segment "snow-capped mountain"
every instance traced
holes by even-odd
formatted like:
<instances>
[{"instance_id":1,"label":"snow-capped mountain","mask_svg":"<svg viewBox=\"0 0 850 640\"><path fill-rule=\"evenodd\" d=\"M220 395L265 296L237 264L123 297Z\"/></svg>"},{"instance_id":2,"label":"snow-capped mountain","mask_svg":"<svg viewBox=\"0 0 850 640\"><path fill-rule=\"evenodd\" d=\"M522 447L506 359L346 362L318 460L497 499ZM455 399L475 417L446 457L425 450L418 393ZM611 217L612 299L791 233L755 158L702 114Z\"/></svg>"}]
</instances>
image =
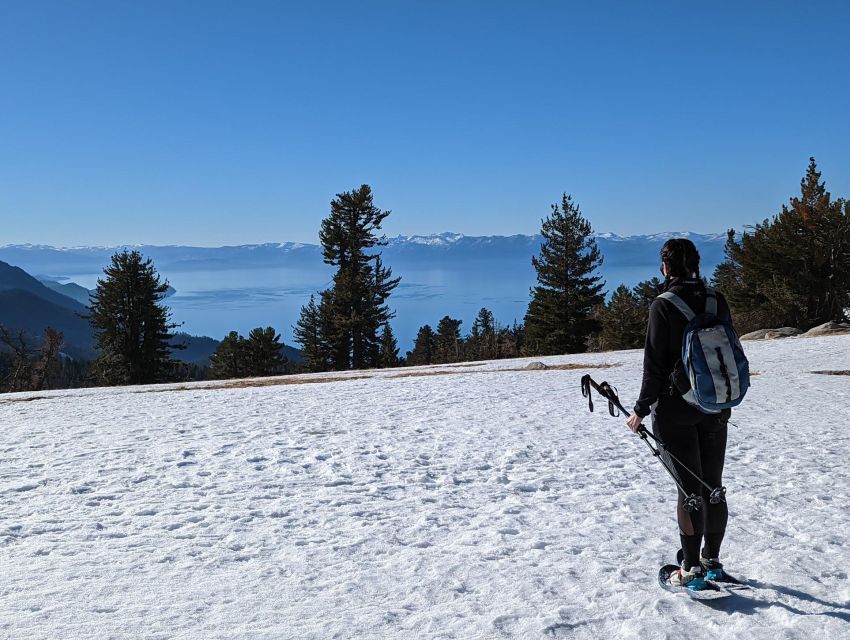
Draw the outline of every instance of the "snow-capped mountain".
<instances>
[{"instance_id":1,"label":"snow-capped mountain","mask_svg":"<svg viewBox=\"0 0 850 640\"><path fill-rule=\"evenodd\" d=\"M94 268L100 269L108 257L117 250L125 247L139 250L148 255L162 268L212 266L219 268L225 263L243 268L272 266L269 261L288 260L313 255L321 251L318 244L299 242L265 243L215 247L200 247L181 245L134 245L58 247L36 244L14 244L0 245L0 259L30 269L37 265L55 265L54 271L71 273L80 268L87 272ZM427 235L400 235L386 238L387 246L382 250L388 254L399 251L409 254L419 251L426 255L431 250L466 250L472 247L491 252L489 258L499 258L517 248L535 250L542 240L541 235L509 235L475 236L449 232ZM627 250L629 254L654 249L656 245L674 237L688 237L703 249L704 256L713 264L717 245L725 242L726 234L699 234L685 231L625 236L610 232L594 234L606 258L622 261L615 255L607 255L605 248L616 242L616 252Z\"/></svg>"}]
</instances>

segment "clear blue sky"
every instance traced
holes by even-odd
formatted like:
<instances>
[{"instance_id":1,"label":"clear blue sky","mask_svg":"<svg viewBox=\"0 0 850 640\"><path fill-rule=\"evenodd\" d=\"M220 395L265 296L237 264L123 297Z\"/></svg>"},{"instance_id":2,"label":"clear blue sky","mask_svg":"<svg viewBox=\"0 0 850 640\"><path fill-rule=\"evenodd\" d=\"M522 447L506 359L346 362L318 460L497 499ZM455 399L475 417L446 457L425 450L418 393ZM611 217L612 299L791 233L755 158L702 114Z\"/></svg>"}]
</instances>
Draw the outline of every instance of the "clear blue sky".
<instances>
[{"instance_id":1,"label":"clear blue sky","mask_svg":"<svg viewBox=\"0 0 850 640\"><path fill-rule=\"evenodd\" d=\"M532 233L563 190L572 193L597 230L632 234L667 230L720 231L765 219L796 191L810 154L816 157L833 195L850 197L850 2L460 2L268 2L252 1L0 0L0 244L26 242L62 245L139 243L212 245L292 240L313 242L334 193L371 183L379 206L394 211L384 226L388 235L454 231L469 234Z\"/></svg>"}]
</instances>

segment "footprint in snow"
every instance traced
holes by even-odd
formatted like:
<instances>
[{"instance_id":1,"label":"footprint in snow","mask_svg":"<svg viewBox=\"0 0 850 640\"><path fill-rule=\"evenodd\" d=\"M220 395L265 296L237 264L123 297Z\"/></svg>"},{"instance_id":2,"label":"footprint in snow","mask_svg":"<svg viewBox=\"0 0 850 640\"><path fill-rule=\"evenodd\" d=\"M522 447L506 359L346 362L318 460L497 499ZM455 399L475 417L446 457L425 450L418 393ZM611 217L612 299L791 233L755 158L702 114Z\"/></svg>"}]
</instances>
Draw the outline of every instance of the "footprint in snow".
<instances>
[{"instance_id":1,"label":"footprint in snow","mask_svg":"<svg viewBox=\"0 0 850 640\"><path fill-rule=\"evenodd\" d=\"M30 484L24 484L10 489L14 492L25 492L33 490L39 487L39 484L28 483Z\"/></svg>"},{"instance_id":2,"label":"footprint in snow","mask_svg":"<svg viewBox=\"0 0 850 640\"><path fill-rule=\"evenodd\" d=\"M113 613L117 612L119 610L115 607L106 607L100 606L102 607L94 607L91 611L94 613L106 614Z\"/></svg>"},{"instance_id":3,"label":"footprint in snow","mask_svg":"<svg viewBox=\"0 0 850 640\"><path fill-rule=\"evenodd\" d=\"M519 615L510 614L497 616L493 621L493 625L500 633L512 635L513 637L516 625L519 619Z\"/></svg>"},{"instance_id":4,"label":"footprint in snow","mask_svg":"<svg viewBox=\"0 0 850 640\"><path fill-rule=\"evenodd\" d=\"M542 630L546 637L563 638L569 638L573 636L574 628L578 625L564 622L560 622L549 625Z\"/></svg>"},{"instance_id":5,"label":"footprint in snow","mask_svg":"<svg viewBox=\"0 0 850 640\"><path fill-rule=\"evenodd\" d=\"M337 479L324 483L324 487L333 487L347 485L352 485L353 481L349 479Z\"/></svg>"}]
</instances>

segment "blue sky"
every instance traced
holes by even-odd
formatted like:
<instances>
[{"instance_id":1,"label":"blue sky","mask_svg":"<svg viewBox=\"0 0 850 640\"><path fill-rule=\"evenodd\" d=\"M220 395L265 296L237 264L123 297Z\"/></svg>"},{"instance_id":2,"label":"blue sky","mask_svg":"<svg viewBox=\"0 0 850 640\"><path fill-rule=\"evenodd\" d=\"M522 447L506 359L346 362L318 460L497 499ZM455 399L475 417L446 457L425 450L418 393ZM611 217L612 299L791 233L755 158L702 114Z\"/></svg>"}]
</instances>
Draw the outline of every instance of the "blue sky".
<instances>
[{"instance_id":1,"label":"blue sky","mask_svg":"<svg viewBox=\"0 0 850 640\"><path fill-rule=\"evenodd\" d=\"M834 196L850 196L850 50L848 2L684 2L397 2L74 1L0 1L0 244L26 242L62 245L139 243L213 245L293 240L313 242L334 193L371 183L379 206L394 211L384 225L388 235L454 231L474 235L536 233L550 203L570 191L597 230L633 234L668 230L719 231L763 220L796 192L810 155L815 155Z\"/></svg>"}]
</instances>

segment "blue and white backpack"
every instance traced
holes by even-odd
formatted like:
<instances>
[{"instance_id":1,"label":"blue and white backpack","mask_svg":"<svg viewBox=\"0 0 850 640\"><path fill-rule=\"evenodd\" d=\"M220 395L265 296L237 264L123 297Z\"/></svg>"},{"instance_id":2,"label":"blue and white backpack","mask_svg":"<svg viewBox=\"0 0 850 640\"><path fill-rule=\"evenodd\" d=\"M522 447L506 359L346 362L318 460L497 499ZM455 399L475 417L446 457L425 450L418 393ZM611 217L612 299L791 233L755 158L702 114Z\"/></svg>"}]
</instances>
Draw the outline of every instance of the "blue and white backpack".
<instances>
[{"instance_id":1,"label":"blue and white backpack","mask_svg":"<svg viewBox=\"0 0 850 640\"><path fill-rule=\"evenodd\" d=\"M683 368L692 388L682 395L684 400L702 412L713 414L740 404L750 385L749 364L738 338L730 322L717 318L717 298L715 290L707 286L705 313L697 315L678 295L668 291L657 296L674 304L688 321L683 334L682 357Z\"/></svg>"}]
</instances>

